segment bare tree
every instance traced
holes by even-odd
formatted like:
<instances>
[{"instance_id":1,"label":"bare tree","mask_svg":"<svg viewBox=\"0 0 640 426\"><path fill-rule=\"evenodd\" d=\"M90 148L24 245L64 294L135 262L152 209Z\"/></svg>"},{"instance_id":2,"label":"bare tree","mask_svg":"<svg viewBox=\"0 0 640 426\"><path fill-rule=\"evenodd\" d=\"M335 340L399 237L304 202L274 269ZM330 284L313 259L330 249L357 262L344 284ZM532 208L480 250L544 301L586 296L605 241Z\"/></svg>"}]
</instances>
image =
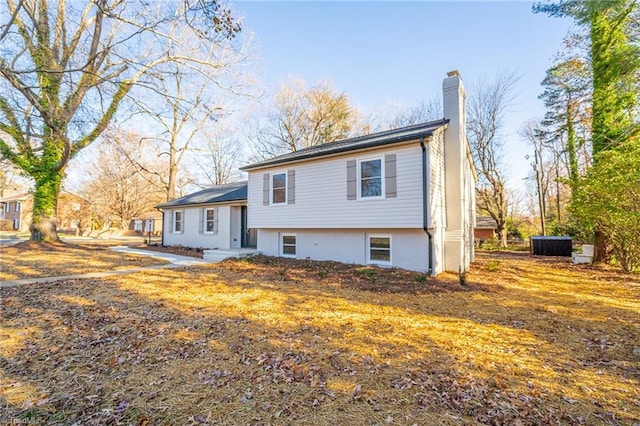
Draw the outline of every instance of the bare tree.
<instances>
[{"instance_id":1,"label":"bare tree","mask_svg":"<svg viewBox=\"0 0 640 426\"><path fill-rule=\"evenodd\" d=\"M240 174L237 170L237 166L243 155L243 147L237 136L240 133L231 126L221 122L217 122L215 126L204 130L202 135L206 142L206 146L197 151L198 157L197 165L207 185L220 185L232 182L240 178Z\"/></svg>"},{"instance_id":2,"label":"bare tree","mask_svg":"<svg viewBox=\"0 0 640 426\"><path fill-rule=\"evenodd\" d=\"M105 226L116 226L122 229L126 229L131 219L149 210L165 199L160 183L156 174L151 172L142 171L127 158L137 158L140 163L145 163L145 169L151 169L153 160L148 157L139 143L140 136L132 133L111 132L103 140L98 147L97 154L91 162L86 175L87 180L80 191L93 205L96 219Z\"/></svg>"},{"instance_id":3,"label":"bare tree","mask_svg":"<svg viewBox=\"0 0 640 426\"><path fill-rule=\"evenodd\" d=\"M239 30L226 10L219 7L216 0L186 0L179 2L140 2L129 0L96 0L84 3L61 0L5 0L0 8L0 130L11 137L0 137L0 155L14 164L35 181L31 240L58 240L55 224L55 208L67 164L76 154L95 141L113 119L122 101L149 71L164 63L178 63L188 68L191 64L207 65L202 59L176 48L168 55L164 45L174 42L167 28L176 21L201 31L194 32L189 44L218 42L232 36Z\"/></svg>"},{"instance_id":4,"label":"bare tree","mask_svg":"<svg viewBox=\"0 0 640 426\"><path fill-rule=\"evenodd\" d=\"M310 147L348 137L350 133L355 115L346 95L335 92L331 83L325 82L307 90L305 81L296 78L288 85L282 86L279 92L275 95L273 111L268 115L267 122L259 130L253 139L255 151L258 157L267 158L288 152Z\"/></svg>"},{"instance_id":5,"label":"bare tree","mask_svg":"<svg viewBox=\"0 0 640 426\"><path fill-rule=\"evenodd\" d=\"M393 129L440 119L443 119L442 100L437 96L427 100L423 100L413 107L402 107L395 111L390 111L391 117L386 119L383 117L381 126L379 126L381 130Z\"/></svg>"},{"instance_id":6,"label":"bare tree","mask_svg":"<svg viewBox=\"0 0 640 426\"><path fill-rule=\"evenodd\" d=\"M469 91L467 133L478 175L477 198L477 205L479 210L489 215L496 221L498 237L502 246L507 246L507 232L506 225L508 209L507 192L503 159L502 155L504 143L502 132L504 115L513 99L513 93L519 78L515 73L502 73L497 75L493 82L481 82Z\"/></svg>"}]
</instances>

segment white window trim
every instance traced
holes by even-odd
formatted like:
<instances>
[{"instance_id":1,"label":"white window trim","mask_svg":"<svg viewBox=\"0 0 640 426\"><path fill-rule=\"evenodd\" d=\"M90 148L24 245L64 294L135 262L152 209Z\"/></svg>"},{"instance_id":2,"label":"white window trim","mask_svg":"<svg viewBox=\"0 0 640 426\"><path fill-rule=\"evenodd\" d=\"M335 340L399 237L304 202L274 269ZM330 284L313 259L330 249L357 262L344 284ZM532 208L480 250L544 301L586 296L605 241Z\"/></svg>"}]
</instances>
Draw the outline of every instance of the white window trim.
<instances>
[{"instance_id":1,"label":"white window trim","mask_svg":"<svg viewBox=\"0 0 640 426\"><path fill-rule=\"evenodd\" d=\"M202 223L203 229L203 233L206 234L211 234L209 235L215 234L216 209L214 208L204 208L203 215L203 225ZM213 212L212 227L213 228L211 231L207 231L207 214L208 210Z\"/></svg>"},{"instance_id":2,"label":"white window trim","mask_svg":"<svg viewBox=\"0 0 640 426\"><path fill-rule=\"evenodd\" d=\"M143 229L143 221L140 219L135 219L134 222L134 231L142 231Z\"/></svg>"},{"instance_id":3,"label":"white window trim","mask_svg":"<svg viewBox=\"0 0 640 426\"><path fill-rule=\"evenodd\" d=\"M297 238L296 234L292 233L281 233L279 239L280 251L279 249L281 257L296 258L297 254ZM295 239L295 254L285 254L284 251L284 237L294 237Z\"/></svg>"},{"instance_id":4,"label":"white window trim","mask_svg":"<svg viewBox=\"0 0 640 426\"><path fill-rule=\"evenodd\" d=\"M388 234L366 234L366 256L367 264L371 264L384 266L388 266L392 265L393 258L392 251L393 248L392 235ZM371 258L371 238L389 238L389 261L373 260Z\"/></svg>"},{"instance_id":5,"label":"white window trim","mask_svg":"<svg viewBox=\"0 0 640 426\"><path fill-rule=\"evenodd\" d=\"M282 171L274 172L270 173L269 188L269 197L270 205L276 206L287 205L288 203L288 174L286 170ZM274 202L273 191L274 191L273 184L273 180L274 176L278 175L283 174L285 178L284 189L284 202Z\"/></svg>"},{"instance_id":6,"label":"white window trim","mask_svg":"<svg viewBox=\"0 0 640 426\"><path fill-rule=\"evenodd\" d=\"M358 158L356 166L356 188L357 200L377 200L385 198L385 161L384 156L377 156L373 157ZM364 162L373 161L374 160L380 160L381 166L381 195L377 196L372 196L362 197L362 188L361 163Z\"/></svg>"},{"instance_id":7,"label":"white window trim","mask_svg":"<svg viewBox=\"0 0 640 426\"><path fill-rule=\"evenodd\" d=\"M184 210L174 210L172 211L171 222L171 227L172 233L177 234L182 234L184 231L185 220ZM180 213L181 215L181 221L180 219L181 226L181 230L179 231L176 230L176 213Z\"/></svg>"}]
</instances>

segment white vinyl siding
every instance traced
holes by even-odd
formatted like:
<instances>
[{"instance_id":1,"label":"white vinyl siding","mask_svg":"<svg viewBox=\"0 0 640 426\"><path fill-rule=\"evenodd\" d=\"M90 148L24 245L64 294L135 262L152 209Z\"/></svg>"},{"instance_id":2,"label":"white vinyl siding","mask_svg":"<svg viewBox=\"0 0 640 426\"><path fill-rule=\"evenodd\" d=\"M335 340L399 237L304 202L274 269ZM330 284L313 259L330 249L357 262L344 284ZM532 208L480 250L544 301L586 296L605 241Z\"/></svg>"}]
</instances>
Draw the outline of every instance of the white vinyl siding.
<instances>
[{"instance_id":1,"label":"white vinyl siding","mask_svg":"<svg viewBox=\"0 0 640 426\"><path fill-rule=\"evenodd\" d=\"M420 144L416 141L406 145L389 147L365 153L355 153L303 162L295 163L295 204L289 204L286 209L275 209L261 203L252 201L262 199L264 176L270 173L282 173L281 168L259 170L249 173L248 193L250 202L249 213L249 228L280 228L284 225L291 229L298 228L422 228L422 161ZM381 197L361 202L347 199L347 162L371 158L380 158L384 160L386 154L395 154L395 162L397 169L395 198Z\"/></svg>"},{"instance_id":2,"label":"white vinyl siding","mask_svg":"<svg viewBox=\"0 0 640 426\"><path fill-rule=\"evenodd\" d=\"M232 248L232 244L239 244L240 235L239 226L239 219L237 219L238 226L236 228L237 234L232 235L232 208L239 217L240 208L235 206L225 205L220 205L213 207L187 206L183 209L164 212L167 224L165 228L167 231L164 236L164 244L169 245L181 245L186 247L190 247L212 249L227 249ZM183 211L183 232L179 233L173 233L173 218L176 211ZM206 209L214 209L214 228L215 232L211 233L205 232L206 226ZM236 239L235 243L232 239Z\"/></svg>"}]
</instances>

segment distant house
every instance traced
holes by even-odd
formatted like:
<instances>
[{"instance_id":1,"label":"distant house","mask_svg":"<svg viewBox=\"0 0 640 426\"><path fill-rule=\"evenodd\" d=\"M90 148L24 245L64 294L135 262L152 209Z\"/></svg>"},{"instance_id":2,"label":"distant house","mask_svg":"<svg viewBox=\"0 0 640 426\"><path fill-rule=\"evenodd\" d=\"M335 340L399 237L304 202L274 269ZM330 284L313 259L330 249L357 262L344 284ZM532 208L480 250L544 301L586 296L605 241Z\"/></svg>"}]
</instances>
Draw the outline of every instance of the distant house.
<instances>
[{"instance_id":1,"label":"distant house","mask_svg":"<svg viewBox=\"0 0 640 426\"><path fill-rule=\"evenodd\" d=\"M248 247L255 247L255 231L250 230L247 225L247 182L238 182L206 189L156 206L163 214L163 245L181 245L187 247L214 249L236 249Z\"/></svg>"},{"instance_id":2,"label":"distant house","mask_svg":"<svg viewBox=\"0 0 640 426\"><path fill-rule=\"evenodd\" d=\"M496 233L497 225L496 221L492 218L488 216L478 216L476 219L476 224L474 230L474 238L477 240L483 239L484 240L490 240L496 238Z\"/></svg>"},{"instance_id":3,"label":"distant house","mask_svg":"<svg viewBox=\"0 0 640 426\"><path fill-rule=\"evenodd\" d=\"M474 257L473 230L475 222L475 171L465 132L465 92L459 73L450 72L443 83L444 119L333 142L297 151L242 167L248 174L248 181L211 188L158 206L164 212L164 244L208 248L237 248L257 245L258 251L266 255L404 268L434 275L446 270L456 272L467 269Z\"/></svg>"},{"instance_id":4,"label":"distant house","mask_svg":"<svg viewBox=\"0 0 640 426\"><path fill-rule=\"evenodd\" d=\"M56 211L56 224L58 231L80 233L90 230L91 222L91 206L89 202L83 198L75 194L65 191L61 191L58 201ZM33 195L29 193L23 193L6 196L0 200L0 219L9 220L12 222L12 229L18 231L24 232L28 231L32 221L33 201Z\"/></svg>"},{"instance_id":5,"label":"distant house","mask_svg":"<svg viewBox=\"0 0 640 426\"><path fill-rule=\"evenodd\" d=\"M162 234L163 222L163 214L157 210L153 210L141 214L131 219L128 229L137 235L148 235L150 232L153 236Z\"/></svg>"}]
</instances>

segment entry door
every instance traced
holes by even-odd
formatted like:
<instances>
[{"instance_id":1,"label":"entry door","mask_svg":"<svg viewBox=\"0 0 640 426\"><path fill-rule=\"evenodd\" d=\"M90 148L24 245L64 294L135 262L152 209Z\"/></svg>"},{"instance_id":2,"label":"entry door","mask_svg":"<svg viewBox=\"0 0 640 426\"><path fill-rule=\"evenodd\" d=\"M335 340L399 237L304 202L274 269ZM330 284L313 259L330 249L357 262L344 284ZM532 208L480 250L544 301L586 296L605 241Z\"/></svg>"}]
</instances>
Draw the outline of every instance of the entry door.
<instances>
[{"instance_id":1,"label":"entry door","mask_svg":"<svg viewBox=\"0 0 640 426\"><path fill-rule=\"evenodd\" d=\"M256 229L251 229L247 227L248 223L247 206L241 206L241 229L242 235L241 246L244 248L257 248L257 233Z\"/></svg>"}]
</instances>

